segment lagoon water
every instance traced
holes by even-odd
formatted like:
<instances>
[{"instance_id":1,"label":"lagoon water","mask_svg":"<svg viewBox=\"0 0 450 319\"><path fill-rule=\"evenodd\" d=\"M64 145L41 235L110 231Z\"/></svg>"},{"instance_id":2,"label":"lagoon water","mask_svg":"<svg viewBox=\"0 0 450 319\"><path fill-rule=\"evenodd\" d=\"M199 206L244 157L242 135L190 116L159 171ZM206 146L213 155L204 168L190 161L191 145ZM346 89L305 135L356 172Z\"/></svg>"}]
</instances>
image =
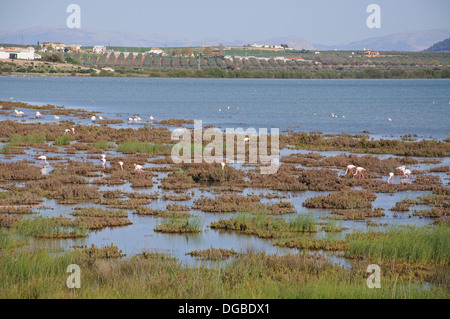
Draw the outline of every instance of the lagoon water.
<instances>
[{"instance_id":1,"label":"lagoon water","mask_svg":"<svg viewBox=\"0 0 450 319\"><path fill-rule=\"evenodd\" d=\"M326 133L342 133L357 134L368 130L374 138L397 137L411 133L423 138L437 138L442 139L450 137L450 79L414 79L370 80L366 79L332 80L302 79L213 79L100 78L60 77L0 77L0 99L27 102L34 104L52 104L103 112L106 117L126 119L131 115L138 114L144 119L154 116L156 120L175 118L192 119L202 119L204 125L212 124L218 127L229 128L243 127L291 129L297 131L320 131ZM331 117L332 112L338 117Z\"/></svg>"},{"instance_id":2,"label":"lagoon water","mask_svg":"<svg viewBox=\"0 0 450 319\"><path fill-rule=\"evenodd\" d=\"M101 112L103 116L113 119L118 117L126 122L121 126L127 126L127 118L138 114L147 121L151 114L158 120L174 118L181 119L202 119L204 125L212 124L221 128L254 127L289 129L300 131L321 131L325 133L344 133L356 134L368 129L375 138L397 137L410 133L426 139L431 137L442 139L450 137L449 121L450 115L450 80L323 80L219 79L176 79L21 77L0 77L0 100L20 101L38 105L52 104ZM55 252L63 251L75 245L79 246L95 244L99 247L113 243L129 256L140 253L144 250L168 253L187 263L196 263L195 259L184 254L189 251L213 247L231 249L241 252L252 250L275 254L295 253L296 249L274 246L272 241L233 232L215 231L209 228L210 223L235 214L214 214L191 210L193 214L202 220L202 232L198 234L173 235L155 232L154 228L161 222L160 218L135 215L129 211L130 226L91 232L87 239L67 240L35 240L37 244ZM425 225L431 223L430 219L409 218L409 213L397 214L389 209L402 199L414 199L427 192L415 192L409 191L392 194L378 194L373 207L385 209L386 216L373 221L393 225L404 225L408 224ZM54 200L46 199L42 205L46 207L35 212L43 216L70 216L73 208L67 205L60 205ZM306 214L310 211L301 205L309 197L329 192L285 193L287 200L294 204L298 214ZM101 186L100 191L117 190L150 193L159 191L160 179L168 174L159 172L152 189L132 190L129 184L115 186ZM342 238L350 231L368 229L367 224L355 221L345 221L341 224L348 229L333 236ZM10 156L0 154L0 161L18 161L37 157L33 150L26 150L26 154ZM53 116L47 116L42 119L35 119L32 111L24 109L27 116L22 120L28 122L54 122ZM449 165L449 158L445 157L440 164L424 164L410 165L411 169L428 169L435 166ZM170 201L159 199L151 202L150 207L163 210ZM212 190L195 188L195 198L202 195L213 196ZM281 156L310 151L282 149ZM317 219L328 214L329 210L316 209L314 215ZM242 195L270 192L251 188L244 191ZM88 160L88 154L81 152L75 156L79 160ZM309 236L321 238L331 235L321 231ZM61 118L90 124L91 119ZM334 156L345 152L319 152L325 156ZM61 157L66 160L74 155L63 154L47 154ZM444 182L448 184L448 175L436 173ZM15 116L1 115L1 120L7 118L18 120ZM118 155L113 151L107 151L107 157L114 157ZM91 203L81 203L77 206L98 206ZM336 262L347 265L346 261L338 258ZM180 204L193 205L193 199ZM375 155L384 158L392 155ZM288 219L293 216L282 216Z\"/></svg>"}]
</instances>

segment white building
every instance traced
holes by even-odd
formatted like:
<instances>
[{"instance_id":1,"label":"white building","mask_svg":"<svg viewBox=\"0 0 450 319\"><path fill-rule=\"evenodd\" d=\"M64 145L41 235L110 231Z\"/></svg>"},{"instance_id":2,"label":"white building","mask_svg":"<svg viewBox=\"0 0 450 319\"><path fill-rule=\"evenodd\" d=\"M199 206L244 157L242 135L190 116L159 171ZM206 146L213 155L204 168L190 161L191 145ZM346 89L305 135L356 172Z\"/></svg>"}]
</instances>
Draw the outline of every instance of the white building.
<instances>
[{"instance_id":1,"label":"white building","mask_svg":"<svg viewBox=\"0 0 450 319\"><path fill-rule=\"evenodd\" d=\"M24 48L12 47L2 48L4 47L0 48L0 59L15 59L34 60L35 58L35 51L33 47Z\"/></svg>"},{"instance_id":2,"label":"white building","mask_svg":"<svg viewBox=\"0 0 450 319\"><path fill-rule=\"evenodd\" d=\"M153 54L160 54L164 55L164 51L161 49L157 48L153 48L149 51L148 52L148 53Z\"/></svg>"},{"instance_id":3,"label":"white building","mask_svg":"<svg viewBox=\"0 0 450 319\"><path fill-rule=\"evenodd\" d=\"M102 45L97 45L93 47L93 53L104 54L106 51L106 47Z\"/></svg>"},{"instance_id":4,"label":"white building","mask_svg":"<svg viewBox=\"0 0 450 319\"><path fill-rule=\"evenodd\" d=\"M41 44L43 52L47 52L49 47L51 47L53 51L64 51L66 46L65 45L64 43L56 42L42 42Z\"/></svg>"}]
</instances>

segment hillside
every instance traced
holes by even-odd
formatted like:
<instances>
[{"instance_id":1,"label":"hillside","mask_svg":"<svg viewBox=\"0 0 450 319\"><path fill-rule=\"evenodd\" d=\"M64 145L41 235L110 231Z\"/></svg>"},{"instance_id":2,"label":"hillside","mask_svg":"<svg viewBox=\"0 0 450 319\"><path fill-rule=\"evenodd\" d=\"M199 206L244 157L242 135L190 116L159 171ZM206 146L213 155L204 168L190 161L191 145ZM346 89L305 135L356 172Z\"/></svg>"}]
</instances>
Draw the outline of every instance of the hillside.
<instances>
[{"instance_id":1,"label":"hillside","mask_svg":"<svg viewBox=\"0 0 450 319\"><path fill-rule=\"evenodd\" d=\"M434 44L424 51L427 52L450 52L450 38L448 38L446 39L441 41Z\"/></svg>"},{"instance_id":2,"label":"hillside","mask_svg":"<svg viewBox=\"0 0 450 319\"><path fill-rule=\"evenodd\" d=\"M320 44L316 44L317 49L326 50L331 50L335 49L342 50L360 50L364 48L367 48L371 50L386 51L421 51L429 47L433 44L441 40L450 36L450 29L436 29L434 30L408 31L385 36L370 38L362 40L330 46L321 46Z\"/></svg>"}]
</instances>

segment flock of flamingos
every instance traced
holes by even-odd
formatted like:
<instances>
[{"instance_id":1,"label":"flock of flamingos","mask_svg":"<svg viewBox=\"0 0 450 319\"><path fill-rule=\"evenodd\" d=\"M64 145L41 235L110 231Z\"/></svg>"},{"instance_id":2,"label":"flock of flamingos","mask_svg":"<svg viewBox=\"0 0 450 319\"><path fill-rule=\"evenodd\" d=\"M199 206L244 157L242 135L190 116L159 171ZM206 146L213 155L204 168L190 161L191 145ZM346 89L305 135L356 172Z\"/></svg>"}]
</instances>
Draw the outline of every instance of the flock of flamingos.
<instances>
[{"instance_id":1,"label":"flock of flamingos","mask_svg":"<svg viewBox=\"0 0 450 319\"><path fill-rule=\"evenodd\" d=\"M358 167L353 164L348 165L344 175L351 174L354 176L358 175L358 179L364 178L364 174L362 173L366 170L362 167ZM403 174L407 180L411 180L411 174L412 172L403 165L396 168L399 178ZM133 117L135 118L128 118L129 123L137 123L143 120L138 116ZM38 157L42 164L48 165L47 158L44 154ZM100 160L103 168L106 168L106 155L102 154ZM143 167L142 165L134 164L135 172L136 170L139 175L142 171ZM71 128L69 129L65 129L65 134L75 134L75 128ZM393 178L395 174L391 171L388 178L387 183L390 183ZM24 112L15 109L16 116L23 116ZM120 160L118 163L120 169L123 170L124 163ZM41 118L42 114L40 112L36 112L36 118ZM92 116L91 119L93 122L97 120L96 116ZM154 121L154 117L150 115L150 121L153 122ZM225 163L221 163L222 170L224 169ZM98 119L103 121L103 117L99 116ZM55 120L61 119L55 115ZM355 172L352 170L355 169Z\"/></svg>"},{"instance_id":2,"label":"flock of flamingos","mask_svg":"<svg viewBox=\"0 0 450 319\"><path fill-rule=\"evenodd\" d=\"M356 167L355 165L349 164L351 165L347 165L347 168L344 175L348 173L353 174L354 176L358 175L359 179L364 178L363 171L365 171L366 170L362 167ZM396 168L399 177L400 177L402 173L406 178L408 180L412 179L411 178L411 171L408 169L403 165ZM387 183L390 183L391 179L394 177L394 173L390 171L389 175L389 179L388 177ZM355 173L352 172L355 167Z\"/></svg>"}]
</instances>

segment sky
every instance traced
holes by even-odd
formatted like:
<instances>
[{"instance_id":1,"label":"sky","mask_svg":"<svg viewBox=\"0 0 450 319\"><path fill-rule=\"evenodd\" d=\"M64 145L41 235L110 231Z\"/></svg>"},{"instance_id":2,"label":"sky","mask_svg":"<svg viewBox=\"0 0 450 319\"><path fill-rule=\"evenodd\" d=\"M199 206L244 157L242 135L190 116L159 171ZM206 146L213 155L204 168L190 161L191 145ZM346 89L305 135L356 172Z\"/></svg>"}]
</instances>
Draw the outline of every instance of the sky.
<instances>
[{"instance_id":1,"label":"sky","mask_svg":"<svg viewBox=\"0 0 450 319\"><path fill-rule=\"evenodd\" d=\"M70 14L65 11L69 4L78 4L81 9L81 28L109 31L122 30L148 35L166 33L177 37L196 41L212 38L228 41L240 40L247 41L255 41L274 38L295 36L303 38L312 43L331 45L373 37L382 36L405 31L450 28L450 0L279 0L275 1L261 0L229 0L225 1L205 0L172 0L168 1L140 0L11 0L0 0L0 31L23 29L38 26L66 26L66 19ZM365 23L369 15L366 11L368 4L378 4L381 10L381 27L369 29Z\"/></svg>"}]
</instances>

